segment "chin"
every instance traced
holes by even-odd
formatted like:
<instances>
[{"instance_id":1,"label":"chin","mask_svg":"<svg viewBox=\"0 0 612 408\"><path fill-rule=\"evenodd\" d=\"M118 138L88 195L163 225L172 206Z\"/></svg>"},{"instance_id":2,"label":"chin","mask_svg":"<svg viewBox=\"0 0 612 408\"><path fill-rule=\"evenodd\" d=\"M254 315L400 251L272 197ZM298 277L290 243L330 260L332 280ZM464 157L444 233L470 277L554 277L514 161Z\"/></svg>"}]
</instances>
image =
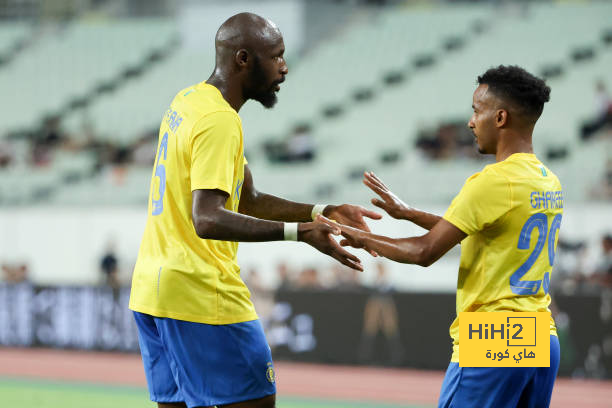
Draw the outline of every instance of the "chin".
<instances>
[{"instance_id":1,"label":"chin","mask_svg":"<svg viewBox=\"0 0 612 408\"><path fill-rule=\"evenodd\" d=\"M273 107L277 102L278 100L276 94L273 92L271 92L266 94L260 95L256 98L255 99L262 104L265 108L269 109Z\"/></svg>"}]
</instances>

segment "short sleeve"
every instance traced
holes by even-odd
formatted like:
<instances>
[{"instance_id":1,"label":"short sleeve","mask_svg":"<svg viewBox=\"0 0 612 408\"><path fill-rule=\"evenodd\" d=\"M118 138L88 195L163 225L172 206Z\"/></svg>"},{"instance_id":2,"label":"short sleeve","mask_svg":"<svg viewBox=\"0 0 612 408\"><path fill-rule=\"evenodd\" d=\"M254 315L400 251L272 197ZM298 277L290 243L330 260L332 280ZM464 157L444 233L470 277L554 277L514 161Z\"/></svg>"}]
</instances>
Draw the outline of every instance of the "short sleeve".
<instances>
[{"instance_id":1,"label":"short sleeve","mask_svg":"<svg viewBox=\"0 0 612 408\"><path fill-rule=\"evenodd\" d=\"M502 217L510 210L512 205L510 184L506 178L491 171L483 171L468 178L460 192L454 199L444 215L443 218L451 223L468 235L473 234L484 229L493 224Z\"/></svg>"},{"instance_id":2,"label":"short sleeve","mask_svg":"<svg viewBox=\"0 0 612 408\"><path fill-rule=\"evenodd\" d=\"M191 146L191 166L190 171L192 191L199 189L219 189L231 195L236 159L240 153L241 141L241 126L239 120L233 112L216 112L206 116L196 123L192 131Z\"/></svg>"}]
</instances>

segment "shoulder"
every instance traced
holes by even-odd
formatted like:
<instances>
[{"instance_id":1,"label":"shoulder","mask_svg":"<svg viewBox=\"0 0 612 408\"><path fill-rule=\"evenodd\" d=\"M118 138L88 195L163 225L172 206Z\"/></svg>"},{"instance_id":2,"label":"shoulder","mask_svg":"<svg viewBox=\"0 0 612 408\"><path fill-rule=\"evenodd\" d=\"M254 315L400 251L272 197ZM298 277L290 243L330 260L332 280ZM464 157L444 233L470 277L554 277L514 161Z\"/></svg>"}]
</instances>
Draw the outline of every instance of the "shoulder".
<instances>
[{"instance_id":1,"label":"shoulder","mask_svg":"<svg viewBox=\"0 0 612 408\"><path fill-rule=\"evenodd\" d=\"M206 118L213 120L227 121L241 124L240 118L237 112L230 106L217 89L205 83L201 83L184 88L178 92L173 101L182 107L184 111L189 111L195 123Z\"/></svg>"},{"instance_id":2,"label":"shoulder","mask_svg":"<svg viewBox=\"0 0 612 408\"><path fill-rule=\"evenodd\" d=\"M208 129L214 127L221 127L226 129L231 128L240 129L241 131L242 125L241 120L238 114L232 109L228 109L221 107L218 109L212 109L201 113L195 123L194 129L198 130L203 128Z\"/></svg>"},{"instance_id":3,"label":"shoulder","mask_svg":"<svg viewBox=\"0 0 612 408\"><path fill-rule=\"evenodd\" d=\"M482 171L472 174L466 181L466 185L469 185L473 187L489 188L493 186L509 186L509 179L503 168L499 166L499 162L495 164L486 166Z\"/></svg>"}]
</instances>

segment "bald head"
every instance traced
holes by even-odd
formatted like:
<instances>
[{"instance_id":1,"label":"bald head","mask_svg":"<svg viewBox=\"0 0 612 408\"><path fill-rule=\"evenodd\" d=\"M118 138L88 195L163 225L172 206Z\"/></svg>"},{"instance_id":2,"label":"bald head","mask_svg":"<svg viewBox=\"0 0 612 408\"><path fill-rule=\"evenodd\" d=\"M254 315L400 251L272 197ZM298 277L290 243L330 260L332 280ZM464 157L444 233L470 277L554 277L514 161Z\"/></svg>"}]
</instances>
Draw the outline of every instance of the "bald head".
<instances>
[{"instance_id":1,"label":"bald head","mask_svg":"<svg viewBox=\"0 0 612 408\"><path fill-rule=\"evenodd\" d=\"M225 65L235 59L237 53L242 49L252 54L257 54L266 48L275 46L282 41L282 36L277 26L271 21L255 14L251 13L240 13L231 17L222 24L218 30L215 38L216 58L217 65Z\"/></svg>"},{"instance_id":2,"label":"bald head","mask_svg":"<svg viewBox=\"0 0 612 408\"><path fill-rule=\"evenodd\" d=\"M272 107L277 101L276 94L280 89L280 85L284 80L288 70L284 57L285 48L282 36L277 26L269 20L251 13L241 13L231 17L221 25L215 37L216 59L215 69L208 82L220 88L225 97L235 101L232 106L240 107L244 101L251 99L259 101L265 107Z\"/></svg>"}]
</instances>

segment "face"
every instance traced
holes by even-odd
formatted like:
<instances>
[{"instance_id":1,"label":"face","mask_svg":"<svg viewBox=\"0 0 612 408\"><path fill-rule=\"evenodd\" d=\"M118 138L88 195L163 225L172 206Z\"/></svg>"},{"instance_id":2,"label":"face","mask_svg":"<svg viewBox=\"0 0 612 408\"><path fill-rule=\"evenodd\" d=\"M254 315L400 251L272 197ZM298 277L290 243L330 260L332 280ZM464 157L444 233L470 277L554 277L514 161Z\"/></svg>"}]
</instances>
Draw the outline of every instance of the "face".
<instances>
[{"instance_id":1,"label":"face","mask_svg":"<svg viewBox=\"0 0 612 408\"><path fill-rule=\"evenodd\" d=\"M497 127L495 126L496 118L496 104L495 96L488 92L488 84L480 84L473 94L473 114L468 123L468 126L472 131L475 137L479 152L483 154L495 154L497 143Z\"/></svg>"},{"instance_id":2,"label":"face","mask_svg":"<svg viewBox=\"0 0 612 408\"><path fill-rule=\"evenodd\" d=\"M271 108L276 104L277 100L276 92L280 91L280 83L284 82L288 69L284 57L285 46L282 37L278 32L278 36L270 41L266 38L265 44L260 47L253 57L252 65L247 86L247 98L259 101L265 108Z\"/></svg>"}]
</instances>

